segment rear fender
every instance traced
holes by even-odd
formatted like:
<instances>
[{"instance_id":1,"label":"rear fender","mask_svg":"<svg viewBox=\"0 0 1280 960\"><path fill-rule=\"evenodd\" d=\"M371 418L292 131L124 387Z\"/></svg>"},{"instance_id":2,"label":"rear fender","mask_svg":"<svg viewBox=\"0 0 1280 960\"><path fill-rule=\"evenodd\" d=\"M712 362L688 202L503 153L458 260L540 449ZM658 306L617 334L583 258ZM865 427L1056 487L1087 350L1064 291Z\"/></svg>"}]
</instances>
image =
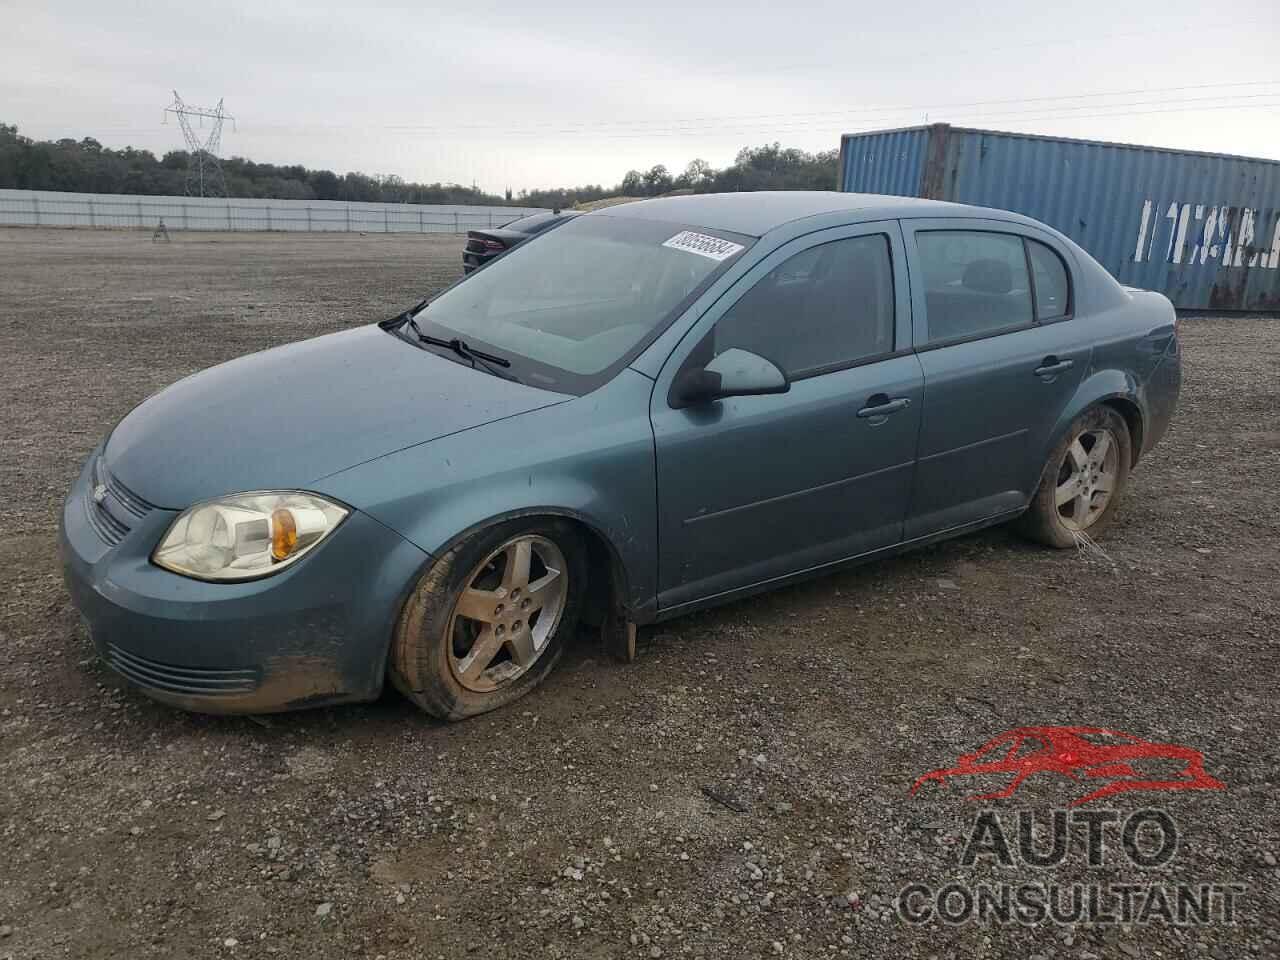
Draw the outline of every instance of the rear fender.
<instances>
[{"instance_id":1,"label":"rear fender","mask_svg":"<svg viewBox=\"0 0 1280 960\"><path fill-rule=\"evenodd\" d=\"M1180 382L1180 363L1174 312L1169 300L1161 295L1142 291L1127 292L1127 302L1088 318L1087 322L1095 335L1090 371L1063 409L1036 462L1042 465L1076 418L1088 408L1105 403L1115 406L1130 424L1134 464L1163 435L1176 403ZM1040 480L1037 474L1029 488L1032 495Z\"/></svg>"},{"instance_id":2,"label":"rear fender","mask_svg":"<svg viewBox=\"0 0 1280 960\"><path fill-rule=\"evenodd\" d=\"M1095 371L1081 383L1061 414L1036 460L1042 470L1049 454L1065 436L1074 420L1088 409L1109 402L1131 405L1136 411L1140 424L1147 421L1147 411L1141 388L1133 373L1116 369ZM1040 478L1038 473L1028 488L1033 495ZM1141 437L1135 437L1134 452L1135 461L1140 451L1137 445Z\"/></svg>"}]
</instances>

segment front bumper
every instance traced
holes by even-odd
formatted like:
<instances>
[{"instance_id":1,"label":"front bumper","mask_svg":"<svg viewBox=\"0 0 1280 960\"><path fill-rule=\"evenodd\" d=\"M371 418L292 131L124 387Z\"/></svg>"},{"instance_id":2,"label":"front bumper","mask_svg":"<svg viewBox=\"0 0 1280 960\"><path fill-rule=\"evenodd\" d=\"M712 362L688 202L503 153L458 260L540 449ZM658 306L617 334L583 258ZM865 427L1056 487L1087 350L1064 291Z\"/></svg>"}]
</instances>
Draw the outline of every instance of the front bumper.
<instances>
[{"instance_id":1,"label":"front bumper","mask_svg":"<svg viewBox=\"0 0 1280 960\"><path fill-rule=\"evenodd\" d=\"M178 514L149 504L107 473L93 474L100 451L95 451L72 488L62 511L59 540L65 579L73 601L87 621L99 656L112 668L154 699L188 710L215 713L258 713L377 698L382 686L388 647L401 605L430 557L374 519L355 510L312 554L275 576L242 583L209 583L180 576L151 564L150 552ZM90 493L95 485L106 492L98 504Z\"/></svg>"}]
</instances>

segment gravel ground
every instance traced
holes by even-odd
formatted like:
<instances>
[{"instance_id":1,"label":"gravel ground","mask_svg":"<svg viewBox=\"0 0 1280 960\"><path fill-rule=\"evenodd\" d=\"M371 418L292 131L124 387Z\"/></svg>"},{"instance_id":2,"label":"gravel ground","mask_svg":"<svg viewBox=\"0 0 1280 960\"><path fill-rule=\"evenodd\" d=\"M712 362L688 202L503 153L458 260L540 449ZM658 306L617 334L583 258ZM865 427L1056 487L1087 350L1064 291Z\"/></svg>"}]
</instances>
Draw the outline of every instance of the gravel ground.
<instances>
[{"instance_id":1,"label":"gravel ground","mask_svg":"<svg viewBox=\"0 0 1280 960\"><path fill-rule=\"evenodd\" d=\"M1001 528L642 631L637 663L621 667L580 641L541 690L503 712L448 727L431 721L390 692L378 703L261 718L192 717L148 702L99 666L60 580L53 533L60 502L80 462L108 427L144 397L185 374L251 351L379 318L451 280L460 269L457 237L175 235L172 245L152 244L147 234L0 230L0 840L0 956L613 957L1272 957L1280 955L1277 627L1280 587L1274 498L1280 466L1280 319L1184 320L1187 371L1181 408L1167 439L1138 469L1100 555L1034 548ZM1093 724L1199 749L1225 790L1122 794L1096 804L1122 814L1156 805L1176 821L1180 846L1169 865L1140 872L1113 846L1103 866L1090 868L1077 840L1061 867L962 865L959 854L981 808L996 808L1014 841L1017 811L1059 809L1092 787L1057 776L1032 777L1010 800L966 802L968 792L1000 781L908 792L913 780L1013 726ZM1233 924L911 924L893 912L904 884L949 882L1243 884Z\"/></svg>"}]
</instances>

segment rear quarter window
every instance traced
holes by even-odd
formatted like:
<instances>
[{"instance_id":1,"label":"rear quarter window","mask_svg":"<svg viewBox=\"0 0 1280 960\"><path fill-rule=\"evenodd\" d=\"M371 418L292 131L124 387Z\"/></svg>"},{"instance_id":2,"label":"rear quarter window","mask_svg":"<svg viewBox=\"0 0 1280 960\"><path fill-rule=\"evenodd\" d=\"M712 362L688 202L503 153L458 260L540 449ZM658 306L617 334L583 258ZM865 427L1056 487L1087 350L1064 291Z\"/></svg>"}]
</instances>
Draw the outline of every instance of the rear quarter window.
<instances>
[{"instance_id":1,"label":"rear quarter window","mask_svg":"<svg viewBox=\"0 0 1280 960\"><path fill-rule=\"evenodd\" d=\"M1069 277L1066 266L1059 255L1045 244L1027 239L1027 245L1035 286L1037 319L1042 321L1060 318L1069 315L1071 311Z\"/></svg>"}]
</instances>

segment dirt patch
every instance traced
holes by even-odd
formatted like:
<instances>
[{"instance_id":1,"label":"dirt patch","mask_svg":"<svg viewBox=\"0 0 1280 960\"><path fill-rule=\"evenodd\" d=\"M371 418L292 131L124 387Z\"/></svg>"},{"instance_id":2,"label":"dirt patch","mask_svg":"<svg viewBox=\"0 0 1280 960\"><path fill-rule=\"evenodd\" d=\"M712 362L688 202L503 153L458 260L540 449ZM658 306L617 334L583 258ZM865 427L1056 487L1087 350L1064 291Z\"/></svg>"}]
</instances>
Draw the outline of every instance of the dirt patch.
<instances>
[{"instance_id":1,"label":"dirt patch","mask_svg":"<svg viewBox=\"0 0 1280 960\"><path fill-rule=\"evenodd\" d=\"M1280 953L1277 600L1280 596L1280 526L1273 509L1280 460L1280 320L1184 320L1187 372L1182 406L1166 440L1139 468L1101 556L1039 550L998 529L642 631L637 663L622 668L580 643L540 691L503 712L446 728L390 693L379 703L251 719L191 716L145 700L98 664L61 584L53 535L61 499L91 446L135 403L183 375L251 351L381 318L455 279L461 267L459 238L175 234L173 244L151 244L147 234L0 230L0 407L0 956L613 957L1271 957ZM891 912L905 883L982 878L1044 882L1151 881L1128 868L962 868L957 853L979 807L964 800L979 784L907 793L914 780L1014 725L1093 724L1196 747L1228 789L1116 798L1123 813L1155 802L1177 819L1181 848L1160 881L1243 883L1237 925L910 926ZM1000 811L1046 810L1084 792L1064 778L1034 777Z\"/></svg>"}]
</instances>

